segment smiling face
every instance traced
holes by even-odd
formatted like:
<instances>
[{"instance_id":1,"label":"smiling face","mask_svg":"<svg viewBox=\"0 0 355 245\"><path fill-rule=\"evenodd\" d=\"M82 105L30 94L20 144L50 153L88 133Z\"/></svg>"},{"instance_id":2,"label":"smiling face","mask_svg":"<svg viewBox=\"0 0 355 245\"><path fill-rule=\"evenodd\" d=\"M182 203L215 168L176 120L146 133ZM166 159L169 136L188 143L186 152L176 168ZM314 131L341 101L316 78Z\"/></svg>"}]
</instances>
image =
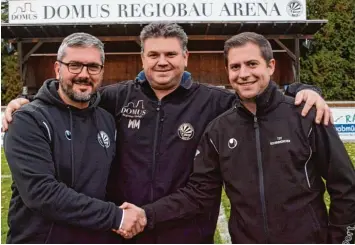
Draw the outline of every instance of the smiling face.
<instances>
[{"instance_id":1,"label":"smiling face","mask_svg":"<svg viewBox=\"0 0 355 245\"><path fill-rule=\"evenodd\" d=\"M268 63L262 56L259 46L251 42L249 42L243 45L231 48L228 53L228 63L226 68L227 70L230 84L237 93L242 100L248 100L253 99L264 91L268 85L275 68L275 60L271 59Z\"/></svg>"},{"instance_id":2,"label":"smiling face","mask_svg":"<svg viewBox=\"0 0 355 245\"><path fill-rule=\"evenodd\" d=\"M188 57L188 52L183 50L180 42L178 38L172 37L164 38L166 37L159 37L155 38L149 38L144 41L143 48L143 52L141 56L145 75L151 86L154 90L165 90L167 91L172 90L178 87L180 83L184 70L187 65Z\"/></svg>"},{"instance_id":3,"label":"smiling face","mask_svg":"<svg viewBox=\"0 0 355 245\"><path fill-rule=\"evenodd\" d=\"M70 63L71 67L75 69L76 65L84 64L97 65L102 65L101 59L100 52L97 48L93 47L67 47L65 50L65 54L61 61L62 63L56 61L55 66L56 77L60 83L59 89L59 93L63 100L68 104L75 106L78 104L83 103L87 105L93 95L101 85L103 77L103 70L98 74L92 75L88 72L87 67L83 67L80 73L76 74L71 73L68 68L70 68L66 64Z\"/></svg>"}]
</instances>

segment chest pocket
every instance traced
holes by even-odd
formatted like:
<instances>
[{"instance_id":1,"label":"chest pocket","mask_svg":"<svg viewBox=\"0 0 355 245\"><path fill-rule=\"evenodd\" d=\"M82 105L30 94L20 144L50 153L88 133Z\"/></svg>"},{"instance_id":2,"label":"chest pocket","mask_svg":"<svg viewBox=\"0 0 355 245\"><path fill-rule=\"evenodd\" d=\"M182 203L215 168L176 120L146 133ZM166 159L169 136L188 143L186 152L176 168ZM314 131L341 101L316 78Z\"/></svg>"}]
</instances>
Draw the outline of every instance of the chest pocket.
<instances>
[{"instance_id":1,"label":"chest pocket","mask_svg":"<svg viewBox=\"0 0 355 245\"><path fill-rule=\"evenodd\" d=\"M234 133L225 134L221 134L221 138L219 141L220 158L219 156L221 172L227 184L232 183L235 188L244 187L250 188L250 184L256 181L257 165L256 154L255 135L252 126L247 128L236 126Z\"/></svg>"}]
</instances>

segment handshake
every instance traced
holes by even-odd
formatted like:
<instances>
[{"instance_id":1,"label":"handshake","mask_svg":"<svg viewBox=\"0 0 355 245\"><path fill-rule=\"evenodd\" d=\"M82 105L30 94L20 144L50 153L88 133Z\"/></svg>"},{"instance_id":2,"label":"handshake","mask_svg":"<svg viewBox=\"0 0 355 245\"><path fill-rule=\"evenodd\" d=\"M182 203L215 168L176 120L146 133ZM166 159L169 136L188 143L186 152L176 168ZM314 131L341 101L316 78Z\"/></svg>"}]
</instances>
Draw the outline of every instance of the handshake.
<instances>
[{"instance_id":1,"label":"handshake","mask_svg":"<svg viewBox=\"0 0 355 245\"><path fill-rule=\"evenodd\" d=\"M126 239L130 239L134 236L138 234L143 231L147 223L147 220L145 212L142 208L138 207L133 204L125 202L119 207L124 210L124 215L121 227L117 230L113 229L112 231L120 235Z\"/></svg>"}]
</instances>

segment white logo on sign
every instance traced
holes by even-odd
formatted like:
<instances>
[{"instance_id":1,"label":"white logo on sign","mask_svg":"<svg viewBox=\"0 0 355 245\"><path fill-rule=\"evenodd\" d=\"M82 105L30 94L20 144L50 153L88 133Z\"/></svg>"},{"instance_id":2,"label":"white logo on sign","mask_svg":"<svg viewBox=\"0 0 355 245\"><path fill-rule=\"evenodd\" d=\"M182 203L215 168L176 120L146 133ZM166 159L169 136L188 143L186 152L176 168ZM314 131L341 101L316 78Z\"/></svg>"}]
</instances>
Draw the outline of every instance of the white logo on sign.
<instances>
[{"instance_id":1,"label":"white logo on sign","mask_svg":"<svg viewBox=\"0 0 355 245\"><path fill-rule=\"evenodd\" d=\"M191 124L187 123L183 123L178 129L178 133L179 137L183 140L191 140L189 139L193 138L194 134L194 129Z\"/></svg>"},{"instance_id":2,"label":"white logo on sign","mask_svg":"<svg viewBox=\"0 0 355 245\"><path fill-rule=\"evenodd\" d=\"M128 128L132 128L132 129L136 128L139 129L140 127L140 120L138 119L139 120L133 119L129 119L128 126Z\"/></svg>"},{"instance_id":3,"label":"white logo on sign","mask_svg":"<svg viewBox=\"0 0 355 245\"><path fill-rule=\"evenodd\" d=\"M286 9L288 14L292 17L296 17L300 16L303 12L303 6L301 2L297 0L291 0L287 5Z\"/></svg>"},{"instance_id":4,"label":"white logo on sign","mask_svg":"<svg viewBox=\"0 0 355 245\"><path fill-rule=\"evenodd\" d=\"M144 108L143 100L139 100L135 105L134 102L130 102L121 109L122 116L130 118L141 118L148 112Z\"/></svg>"},{"instance_id":5,"label":"white logo on sign","mask_svg":"<svg viewBox=\"0 0 355 245\"><path fill-rule=\"evenodd\" d=\"M237 145L237 140L234 138L230 138L232 139L229 139L228 143L228 147L231 149L234 149Z\"/></svg>"},{"instance_id":6,"label":"white logo on sign","mask_svg":"<svg viewBox=\"0 0 355 245\"><path fill-rule=\"evenodd\" d=\"M102 147L104 147L109 148L110 146L110 141L109 137L104 131L100 131L97 136L98 141Z\"/></svg>"}]
</instances>

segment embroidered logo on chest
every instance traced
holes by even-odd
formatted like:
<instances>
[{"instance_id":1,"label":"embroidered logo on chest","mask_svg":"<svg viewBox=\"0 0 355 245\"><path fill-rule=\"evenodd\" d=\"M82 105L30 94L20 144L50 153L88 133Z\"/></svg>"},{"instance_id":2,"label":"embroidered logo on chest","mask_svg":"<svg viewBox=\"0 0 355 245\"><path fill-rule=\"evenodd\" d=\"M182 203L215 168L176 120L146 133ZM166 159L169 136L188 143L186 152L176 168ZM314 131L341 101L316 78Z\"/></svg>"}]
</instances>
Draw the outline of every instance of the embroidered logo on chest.
<instances>
[{"instance_id":1,"label":"embroidered logo on chest","mask_svg":"<svg viewBox=\"0 0 355 245\"><path fill-rule=\"evenodd\" d=\"M231 149L234 149L237 145L238 143L236 139L234 138L230 138L232 139L229 139L228 143L228 147Z\"/></svg>"},{"instance_id":2,"label":"embroidered logo on chest","mask_svg":"<svg viewBox=\"0 0 355 245\"><path fill-rule=\"evenodd\" d=\"M66 140L71 140L71 132L68 130L65 131L65 137L68 139Z\"/></svg>"},{"instance_id":3,"label":"embroidered logo on chest","mask_svg":"<svg viewBox=\"0 0 355 245\"><path fill-rule=\"evenodd\" d=\"M144 102L143 100L139 100L136 102L130 102L126 105L122 107L121 112L123 117L129 118L128 124L128 128L135 129L139 129L140 127L140 119L144 117L147 113L147 110L144 109Z\"/></svg>"},{"instance_id":4,"label":"embroidered logo on chest","mask_svg":"<svg viewBox=\"0 0 355 245\"><path fill-rule=\"evenodd\" d=\"M194 135L194 129L192 125L188 123L184 123L180 125L178 129L178 135L181 139L186 141L192 139Z\"/></svg>"},{"instance_id":5,"label":"embroidered logo on chest","mask_svg":"<svg viewBox=\"0 0 355 245\"><path fill-rule=\"evenodd\" d=\"M110 146L110 141L109 137L104 131L100 131L97 136L98 141L101 146L107 148L111 147Z\"/></svg>"},{"instance_id":6,"label":"embroidered logo on chest","mask_svg":"<svg viewBox=\"0 0 355 245\"><path fill-rule=\"evenodd\" d=\"M283 137L276 137L277 140L276 141L272 141L271 140L270 145L275 145L288 143L292 142L288 139L283 139Z\"/></svg>"},{"instance_id":7,"label":"embroidered logo on chest","mask_svg":"<svg viewBox=\"0 0 355 245\"><path fill-rule=\"evenodd\" d=\"M145 116L147 112L148 111L144 109L144 102L143 100L139 100L136 102L130 102L126 105L122 107L121 112L123 117L132 118L141 118Z\"/></svg>"}]
</instances>

